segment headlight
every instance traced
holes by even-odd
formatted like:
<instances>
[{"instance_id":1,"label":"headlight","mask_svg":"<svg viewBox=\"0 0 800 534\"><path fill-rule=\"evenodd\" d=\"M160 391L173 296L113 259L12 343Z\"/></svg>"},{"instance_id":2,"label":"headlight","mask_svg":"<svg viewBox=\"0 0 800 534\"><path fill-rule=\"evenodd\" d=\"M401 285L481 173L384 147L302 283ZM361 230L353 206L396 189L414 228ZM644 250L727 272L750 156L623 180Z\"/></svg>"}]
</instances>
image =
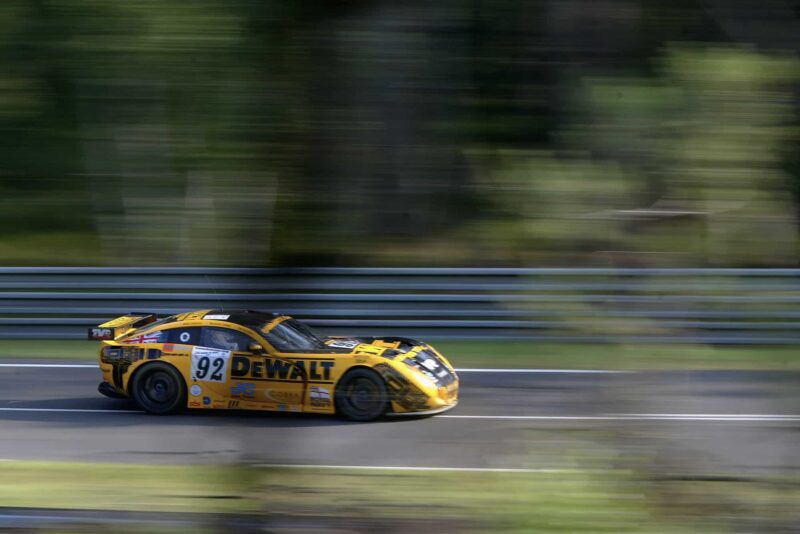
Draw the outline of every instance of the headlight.
<instances>
[{"instance_id":1,"label":"headlight","mask_svg":"<svg viewBox=\"0 0 800 534\"><path fill-rule=\"evenodd\" d=\"M433 388L438 388L438 381L434 374L414 359L406 358L402 361L412 368L416 371L416 376L420 379L423 384Z\"/></svg>"},{"instance_id":2,"label":"headlight","mask_svg":"<svg viewBox=\"0 0 800 534\"><path fill-rule=\"evenodd\" d=\"M423 373L419 373L418 375L417 373L418 378L426 385L432 388L438 388L438 386L434 379L430 377Z\"/></svg>"}]
</instances>

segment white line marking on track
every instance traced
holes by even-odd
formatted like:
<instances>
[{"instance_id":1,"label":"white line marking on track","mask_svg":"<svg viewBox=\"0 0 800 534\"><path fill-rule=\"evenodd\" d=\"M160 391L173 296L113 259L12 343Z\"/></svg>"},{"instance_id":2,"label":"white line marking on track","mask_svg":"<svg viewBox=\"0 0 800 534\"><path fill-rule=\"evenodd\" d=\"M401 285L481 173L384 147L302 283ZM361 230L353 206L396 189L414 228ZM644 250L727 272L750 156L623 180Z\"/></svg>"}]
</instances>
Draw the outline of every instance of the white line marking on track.
<instances>
[{"instance_id":1,"label":"white line marking on track","mask_svg":"<svg viewBox=\"0 0 800 534\"><path fill-rule=\"evenodd\" d=\"M350 470L380 470L403 471L460 472L479 472L502 473L562 473L568 471L564 469L542 468L488 468L466 467L438 467L416 466L376 466L354 465L325 465L303 464L255 464L256 467L269 468L302 469Z\"/></svg>"},{"instance_id":2,"label":"white line marking on track","mask_svg":"<svg viewBox=\"0 0 800 534\"><path fill-rule=\"evenodd\" d=\"M0 411L7 412L42 412L49 413L47 412L58 413L107 413L120 414L124 413L129 414L135 413L136 414L144 414L144 411L136 410L121 410L99 409L76 409L44 408L28 408L6 407L0 407Z\"/></svg>"},{"instance_id":3,"label":"white line marking on track","mask_svg":"<svg viewBox=\"0 0 800 534\"><path fill-rule=\"evenodd\" d=\"M789 422L800 421L800 415L786 414L608 414L606 415L569 416L548 416L540 415L513 416L493 415L440 415L435 417L440 418L465 419L508 420L526 420L579 421L583 420L587 421L662 420L697 421L753 422L758 421L764 422L768 421Z\"/></svg>"},{"instance_id":4,"label":"white line marking on track","mask_svg":"<svg viewBox=\"0 0 800 534\"><path fill-rule=\"evenodd\" d=\"M635 373L638 371L614 370L590 369L522 369L500 368L464 368L462 369L456 369L456 372L461 373L483 372L484 373L509 373L554 374L624 374Z\"/></svg>"}]
</instances>

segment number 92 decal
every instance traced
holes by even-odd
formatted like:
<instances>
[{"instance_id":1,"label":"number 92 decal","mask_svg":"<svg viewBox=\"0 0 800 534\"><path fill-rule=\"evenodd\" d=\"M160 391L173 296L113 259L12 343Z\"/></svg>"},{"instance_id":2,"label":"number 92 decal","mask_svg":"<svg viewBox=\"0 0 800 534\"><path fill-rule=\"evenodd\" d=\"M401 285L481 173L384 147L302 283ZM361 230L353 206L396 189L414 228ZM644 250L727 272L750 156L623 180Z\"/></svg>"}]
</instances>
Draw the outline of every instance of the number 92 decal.
<instances>
[{"instance_id":1,"label":"number 92 decal","mask_svg":"<svg viewBox=\"0 0 800 534\"><path fill-rule=\"evenodd\" d=\"M221 350L201 347L194 347L192 352L191 367L191 378L196 381L215 382L226 382L228 364L230 357L230 351Z\"/></svg>"}]
</instances>

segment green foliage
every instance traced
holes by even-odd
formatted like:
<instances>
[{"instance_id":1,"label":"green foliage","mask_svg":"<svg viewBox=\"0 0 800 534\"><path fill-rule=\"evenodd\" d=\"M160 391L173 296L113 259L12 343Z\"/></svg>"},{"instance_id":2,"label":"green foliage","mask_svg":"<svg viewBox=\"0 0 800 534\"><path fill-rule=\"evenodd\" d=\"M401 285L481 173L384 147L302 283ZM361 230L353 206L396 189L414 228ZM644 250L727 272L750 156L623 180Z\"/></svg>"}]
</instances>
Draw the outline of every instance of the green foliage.
<instances>
[{"instance_id":1,"label":"green foliage","mask_svg":"<svg viewBox=\"0 0 800 534\"><path fill-rule=\"evenodd\" d=\"M664 266L664 252L674 257L665 261L683 265L758 266L796 264L798 255L796 211L791 177L782 168L783 147L797 135L788 126L792 111L792 88L800 79L797 61L735 48L695 47L671 47L660 60L662 75L655 79L622 77L584 79L574 107L581 114L558 135L565 149L544 155L539 151L500 152L494 157L476 157L476 167L486 169L476 187L495 209L485 212L483 224L491 228L514 223L520 230L510 230L525 262L535 264L552 258L579 257L583 263L626 262L635 253L637 262Z\"/></svg>"},{"instance_id":2,"label":"green foliage","mask_svg":"<svg viewBox=\"0 0 800 534\"><path fill-rule=\"evenodd\" d=\"M537 0L465 3L448 0L424 8L380 1L361 3L198 0L189 4L170 0L111 3L98 0L5 0L0 11L0 262L8 264L180 264L251 265L304 263L383 264L592 264L625 261L632 253L655 264L788 265L797 262L796 108L792 99L799 80L797 60L744 47L703 44L671 45L678 28L691 40L709 35L701 10L687 2L628 4L582 9ZM608 47L593 52L599 34Z\"/></svg>"}]
</instances>

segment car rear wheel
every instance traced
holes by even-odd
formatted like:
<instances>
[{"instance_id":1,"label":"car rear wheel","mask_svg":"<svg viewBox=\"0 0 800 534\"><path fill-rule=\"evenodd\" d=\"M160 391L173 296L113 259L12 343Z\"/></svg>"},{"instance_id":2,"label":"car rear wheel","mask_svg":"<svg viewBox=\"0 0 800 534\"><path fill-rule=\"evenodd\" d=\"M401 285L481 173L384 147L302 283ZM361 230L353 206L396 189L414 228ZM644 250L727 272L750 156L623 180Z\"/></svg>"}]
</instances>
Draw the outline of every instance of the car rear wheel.
<instances>
[{"instance_id":1,"label":"car rear wheel","mask_svg":"<svg viewBox=\"0 0 800 534\"><path fill-rule=\"evenodd\" d=\"M366 369L354 369L346 374L340 381L335 393L336 408L338 413L354 421L368 421L380 417L386 413L388 405L388 395L385 383L381 377L373 371Z\"/></svg>"},{"instance_id":2,"label":"car rear wheel","mask_svg":"<svg viewBox=\"0 0 800 534\"><path fill-rule=\"evenodd\" d=\"M152 414L166 414L175 412L185 405L186 399L186 387L183 379L175 368L165 363L155 362L145 366L134 375L131 388L131 395L136 403L145 411Z\"/></svg>"}]
</instances>

